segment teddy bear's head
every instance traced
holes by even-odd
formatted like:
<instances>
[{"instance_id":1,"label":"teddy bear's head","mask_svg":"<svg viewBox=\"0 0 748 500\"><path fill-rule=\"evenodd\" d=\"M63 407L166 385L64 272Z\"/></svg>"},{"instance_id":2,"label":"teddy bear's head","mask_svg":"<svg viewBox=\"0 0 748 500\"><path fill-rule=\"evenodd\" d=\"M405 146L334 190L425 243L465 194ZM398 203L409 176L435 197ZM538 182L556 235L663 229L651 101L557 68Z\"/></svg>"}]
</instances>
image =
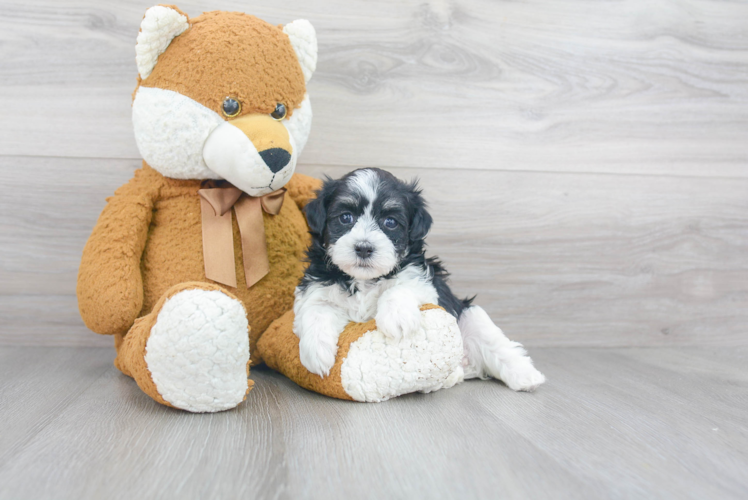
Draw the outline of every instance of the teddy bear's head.
<instances>
[{"instance_id":1,"label":"teddy bear's head","mask_svg":"<svg viewBox=\"0 0 748 500\"><path fill-rule=\"evenodd\" d=\"M299 155L307 140L311 125L312 111L305 87L316 67L317 45L314 28L307 20L298 20L279 28L250 15L232 12L209 12L192 19L175 7L159 5L148 9L141 24L136 49L139 77L132 108L135 139L142 156L147 163L166 177L181 179L225 179L252 196L260 196L279 189L291 178Z\"/></svg>"}]
</instances>

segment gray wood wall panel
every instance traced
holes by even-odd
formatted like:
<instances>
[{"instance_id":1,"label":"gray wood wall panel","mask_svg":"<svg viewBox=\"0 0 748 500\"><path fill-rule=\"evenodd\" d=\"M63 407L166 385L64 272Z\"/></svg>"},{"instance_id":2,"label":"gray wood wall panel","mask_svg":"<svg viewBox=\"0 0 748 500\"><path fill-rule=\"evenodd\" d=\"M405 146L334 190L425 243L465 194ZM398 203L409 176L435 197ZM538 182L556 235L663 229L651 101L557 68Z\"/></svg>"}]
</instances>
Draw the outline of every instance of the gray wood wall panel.
<instances>
[{"instance_id":1,"label":"gray wood wall panel","mask_svg":"<svg viewBox=\"0 0 748 500\"><path fill-rule=\"evenodd\" d=\"M432 170L393 168L395 174L407 180L419 176L436 222L429 240L429 253L439 255L450 269L455 291L463 296L478 293L478 300L511 337L532 345L692 345L696 344L735 345L744 343L748 296L748 179L499 171ZM0 201L0 227L4 228L0 256L3 263L0 287L0 342L15 344L100 345L106 340L86 331L79 318L73 293L81 250L107 195L126 180L139 163L133 160L13 158L14 168L0 169L0 181L10 189ZM300 166L299 171L319 177L343 175L347 167ZM26 176L37 171L39 181L25 188ZM19 214L16 209L29 199L34 200L28 212ZM101 172L96 182L85 187L92 172ZM53 166L59 168L54 175L41 175Z\"/></svg>"},{"instance_id":2,"label":"gray wood wall panel","mask_svg":"<svg viewBox=\"0 0 748 500\"><path fill-rule=\"evenodd\" d=\"M247 10L276 24L306 16L318 27L320 47L319 69L309 88L315 111L315 126L303 161L321 165L431 167L530 170L620 172L737 176L746 175L748 111L748 4L741 2L638 0L614 2L496 2L485 0L385 2L333 1L246 2L217 0L179 4L190 15L213 9ZM5 2L0 28L3 54L0 70L0 154L90 157L138 158L129 120L130 93L135 84L134 41L143 12L153 2L71 1L38 0L34 2Z\"/></svg>"},{"instance_id":3,"label":"gray wood wall panel","mask_svg":"<svg viewBox=\"0 0 748 500\"><path fill-rule=\"evenodd\" d=\"M246 2L180 2L190 16L211 9L244 10L278 24L303 16L316 24L321 60L310 86L316 121L298 170L313 175L340 175L358 166L380 166L406 177L420 176L437 219L429 246L448 263L458 293L474 294L511 336L531 345L735 345L747 342L748 290L748 3L711 1L513 2L478 0L407 2L328 1ZM84 330L73 298L79 254L105 200L140 165L130 123L130 94L135 82L134 43L141 17L151 2L37 0L33 2L6 1L0 25L0 266L0 344L107 345L111 342Z\"/></svg>"}]
</instances>

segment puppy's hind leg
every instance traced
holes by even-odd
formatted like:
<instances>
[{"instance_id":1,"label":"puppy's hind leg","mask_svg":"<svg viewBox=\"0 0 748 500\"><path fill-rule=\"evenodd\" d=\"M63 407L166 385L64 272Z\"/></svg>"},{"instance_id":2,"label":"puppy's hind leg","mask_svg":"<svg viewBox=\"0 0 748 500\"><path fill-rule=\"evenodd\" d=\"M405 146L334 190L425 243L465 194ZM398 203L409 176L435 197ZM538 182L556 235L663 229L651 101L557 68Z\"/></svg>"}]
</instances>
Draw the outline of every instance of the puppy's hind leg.
<instances>
[{"instance_id":1,"label":"puppy's hind leg","mask_svg":"<svg viewBox=\"0 0 748 500\"><path fill-rule=\"evenodd\" d=\"M493 377L501 380L511 389L517 391L533 391L545 381L545 376L534 367L531 359L527 354L521 344L509 340L499 328L493 322L484 310L477 306L471 306L463 311L458 320L459 327L462 334L466 360L465 373L465 379L478 377L483 378Z\"/></svg>"}]
</instances>

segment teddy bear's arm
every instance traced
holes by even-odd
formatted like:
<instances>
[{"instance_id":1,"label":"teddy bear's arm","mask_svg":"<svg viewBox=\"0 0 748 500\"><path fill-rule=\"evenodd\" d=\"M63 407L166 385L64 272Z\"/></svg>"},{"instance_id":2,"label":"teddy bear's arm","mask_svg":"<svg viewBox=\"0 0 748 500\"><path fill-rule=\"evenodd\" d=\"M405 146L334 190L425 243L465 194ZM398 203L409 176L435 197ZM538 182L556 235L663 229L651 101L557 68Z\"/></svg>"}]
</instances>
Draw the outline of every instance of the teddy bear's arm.
<instances>
[{"instance_id":1,"label":"teddy bear's arm","mask_svg":"<svg viewBox=\"0 0 748 500\"><path fill-rule=\"evenodd\" d=\"M322 186L322 181L312 177L297 173L295 173L285 187L287 189L287 193L300 209L303 209L308 202L316 197L316 193Z\"/></svg>"},{"instance_id":2,"label":"teddy bear's arm","mask_svg":"<svg viewBox=\"0 0 748 500\"><path fill-rule=\"evenodd\" d=\"M140 264L152 216L153 200L146 192L138 192L137 184L131 181L116 192L102 212L84 248L78 276L77 291L79 309L85 325L96 333L105 334L126 333L139 314L143 304L143 290Z\"/></svg>"}]
</instances>

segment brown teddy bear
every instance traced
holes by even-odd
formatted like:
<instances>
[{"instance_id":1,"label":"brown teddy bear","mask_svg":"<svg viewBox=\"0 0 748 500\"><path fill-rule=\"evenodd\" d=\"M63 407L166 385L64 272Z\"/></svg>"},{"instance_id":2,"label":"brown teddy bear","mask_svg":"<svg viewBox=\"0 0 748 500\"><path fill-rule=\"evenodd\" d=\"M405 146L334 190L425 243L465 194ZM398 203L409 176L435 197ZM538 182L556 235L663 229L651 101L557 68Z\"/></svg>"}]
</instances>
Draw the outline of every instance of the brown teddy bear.
<instances>
[{"instance_id":1,"label":"brown teddy bear","mask_svg":"<svg viewBox=\"0 0 748 500\"><path fill-rule=\"evenodd\" d=\"M279 28L243 13L209 12L192 19L172 5L148 8L135 46L139 76L132 103L135 138L144 162L131 181L117 190L104 209L84 249L77 286L80 313L86 325L97 333L115 335L116 367L135 379L140 388L159 403L194 412L213 412L232 408L242 402L252 385L248 368L264 360L305 387L339 398L374 402L407 392L451 386L462 379L462 346L454 319L436 306L426 306L423 313L432 328L432 348L440 351L438 367L427 353L406 367L384 368L391 381L382 376L382 359L375 324L351 325L341 337L337 362L330 376L323 379L306 371L298 360L298 340L292 332L293 291L304 271L304 253L310 239L302 209L322 183L294 172L296 161L307 140L313 115L305 87L316 67L317 45L314 28L303 19Z\"/></svg>"}]
</instances>

